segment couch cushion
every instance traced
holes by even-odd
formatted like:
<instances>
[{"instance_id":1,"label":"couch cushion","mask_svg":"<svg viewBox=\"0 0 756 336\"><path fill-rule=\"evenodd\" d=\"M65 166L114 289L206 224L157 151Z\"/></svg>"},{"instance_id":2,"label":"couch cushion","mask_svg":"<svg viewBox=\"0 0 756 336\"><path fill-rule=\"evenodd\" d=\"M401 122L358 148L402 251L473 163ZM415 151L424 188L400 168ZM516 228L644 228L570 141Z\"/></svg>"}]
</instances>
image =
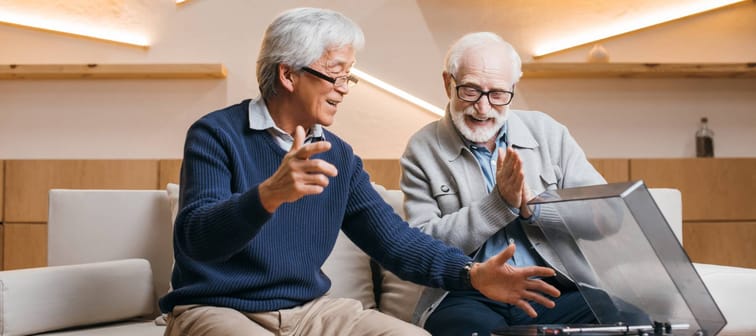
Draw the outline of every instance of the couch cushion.
<instances>
[{"instance_id":1,"label":"couch cushion","mask_svg":"<svg viewBox=\"0 0 756 336\"><path fill-rule=\"evenodd\" d=\"M151 321L128 321L130 322L114 323L84 328L79 328L70 330L53 332L41 334L39 335L56 336L162 336L165 331L165 326L157 326Z\"/></svg>"},{"instance_id":2,"label":"couch cushion","mask_svg":"<svg viewBox=\"0 0 756 336\"><path fill-rule=\"evenodd\" d=\"M48 265L55 266L134 258L148 259L153 268L155 297L161 296L167 292L173 258L172 241L172 227L170 223L170 212L166 192L161 190L74 190L52 189L49 194L48 255Z\"/></svg>"},{"instance_id":3,"label":"couch cushion","mask_svg":"<svg viewBox=\"0 0 756 336\"><path fill-rule=\"evenodd\" d=\"M380 311L408 322L411 322L412 317L415 307L424 287L401 279L390 271L381 268L379 278L381 285L378 304ZM394 211L405 219L405 214L403 206L404 196L400 190L388 190L377 184L373 184L374 187L385 201L393 207Z\"/></svg>"},{"instance_id":4,"label":"couch cushion","mask_svg":"<svg viewBox=\"0 0 756 336\"><path fill-rule=\"evenodd\" d=\"M756 320L750 307L756 300L756 291L753 290L756 285L756 269L694 263L695 267L718 306L728 323L718 336L751 336L756 335Z\"/></svg>"},{"instance_id":5,"label":"couch cushion","mask_svg":"<svg viewBox=\"0 0 756 336\"><path fill-rule=\"evenodd\" d=\"M680 243L682 244L683 239L682 222L682 203L681 194L678 189L664 188L649 188L649 191L660 210Z\"/></svg>"},{"instance_id":6,"label":"couch cushion","mask_svg":"<svg viewBox=\"0 0 756 336\"><path fill-rule=\"evenodd\" d=\"M152 273L149 262L143 259L128 259L124 260L74 265L46 267L0 272L0 284L2 292L0 298L1 308L0 329L3 335L24 335L84 325L124 320L153 313L154 303L154 293Z\"/></svg>"},{"instance_id":7,"label":"couch cushion","mask_svg":"<svg viewBox=\"0 0 756 336\"><path fill-rule=\"evenodd\" d=\"M335 297L353 298L362 302L364 308L369 309L376 307L376 303L370 263L370 258L361 250L342 232L340 232L333 250L325 262L322 268L323 272L331 279L332 285L329 294Z\"/></svg>"}]
</instances>

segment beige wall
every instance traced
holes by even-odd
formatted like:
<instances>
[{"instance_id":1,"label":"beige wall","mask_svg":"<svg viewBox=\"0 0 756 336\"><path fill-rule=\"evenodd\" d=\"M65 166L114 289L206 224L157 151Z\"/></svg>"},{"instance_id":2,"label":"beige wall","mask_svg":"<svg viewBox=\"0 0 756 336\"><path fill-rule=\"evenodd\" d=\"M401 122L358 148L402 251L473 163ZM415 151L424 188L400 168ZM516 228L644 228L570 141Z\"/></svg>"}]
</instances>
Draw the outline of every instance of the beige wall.
<instances>
[{"instance_id":1,"label":"beige wall","mask_svg":"<svg viewBox=\"0 0 756 336\"><path fill-rule=\"evenodd\" d=\"M440 106L445 102L439 75L444 51L452 41L470 30L493 30L512 42L526 61L531 61L532 50L541 40L602 26L607 20L648 13L659 1L619 1L590 5L578 0L558 2L541 0L405 1L279 1L269 4L245 0L192 0L178 7L167 1L78 1L87 5L84 11L74 5L77 1L0 0L0 9L18 9L63 15L73 20L150 34L152 47L143 49L0 24L0 64L25 63L189 63L214 62L226 64L230 74L226 80L0 80L0 158L180 158L184 134L191 121L208 112L257 94L254 63L263 30L276 14L287 8L303 5L333 8L347 14L365 29L368 45L358 56L357 67ZM699 117L707 115L716 134L716 155L727 157L756 156L756 79L525 79L518 87L515 107L544 110L566 124L591 157L685 157L694 155L693 136ZM748 2L603 41L613 62L756 62L756 4ZM359 84L345 101L331 129L353 144L356 151L366 158L398 158L410 134L437 117L365 84ZM547 56L537 61L583 61L590 45ZM691 0L664 1L664 6L683 4Z\"/></svg>"}]
</instances>

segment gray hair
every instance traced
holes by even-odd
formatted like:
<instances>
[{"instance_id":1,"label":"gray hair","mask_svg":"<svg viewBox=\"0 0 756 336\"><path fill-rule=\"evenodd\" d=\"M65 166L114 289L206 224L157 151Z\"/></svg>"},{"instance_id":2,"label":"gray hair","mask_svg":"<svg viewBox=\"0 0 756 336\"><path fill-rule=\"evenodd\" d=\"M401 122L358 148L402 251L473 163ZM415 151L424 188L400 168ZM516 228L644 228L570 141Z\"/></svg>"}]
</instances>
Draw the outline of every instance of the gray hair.
<instances>
[{"instance_id":1,"label":"gray hair","mask_svg":"<svg viewBox=\"0 0 756 336\"><path fill-rule=\"evenodd\" d=\"M486 45L495 44L502 44L508 51L509 57L512 61L513 71L515 75L514 82L518 81L522 75L522 62L520 57L513 46L494 33L490 32L478 32L467 34L455 42L448 51L445 58L445 71L455 76L459 68L459 61L463 54L469 49Z\"/></svg>"},{"instance_id":2,"label":"gray hair","mask_svg":"<svg viewBox=\"0 0 756 336\"><path fill-rule=\"evenodd\" d=\"M264 99L275 95L279 64L285 64L298 69L311 64L323 56L326 51L350 45L356 49L361 49L364 45L364 35L361 29L352 20L341 14L332 10L313 8L295 8L281 13L270 25L264 34L260 52L258 57L256 73L261 94Z\"/></svg>"}]
</instances>

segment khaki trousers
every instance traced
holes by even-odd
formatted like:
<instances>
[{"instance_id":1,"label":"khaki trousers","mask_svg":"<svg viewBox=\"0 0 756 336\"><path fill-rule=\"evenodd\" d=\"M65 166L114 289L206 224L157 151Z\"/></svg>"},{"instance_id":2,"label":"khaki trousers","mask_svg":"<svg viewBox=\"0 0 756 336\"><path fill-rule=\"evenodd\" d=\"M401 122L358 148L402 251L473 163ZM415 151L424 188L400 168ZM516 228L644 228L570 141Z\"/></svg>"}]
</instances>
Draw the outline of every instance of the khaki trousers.
<instances>
[{"instance_id":1,"label":"khaki trousers","mask_svg":"<svg viewBox=\"0 0 756 336\"><path fill-rule=\"evenodd\" d=\"M363 309L362 304L357 300L324 296L301 306L276 311L252 313L240 312L230 308L196 305L176 306L168 316L168 323L164 336L197 336L266 335L289 336L354 335L394 335L398 336L415 335L430 335L423 329L375 310Z\"/></svg>"}]
</instances>

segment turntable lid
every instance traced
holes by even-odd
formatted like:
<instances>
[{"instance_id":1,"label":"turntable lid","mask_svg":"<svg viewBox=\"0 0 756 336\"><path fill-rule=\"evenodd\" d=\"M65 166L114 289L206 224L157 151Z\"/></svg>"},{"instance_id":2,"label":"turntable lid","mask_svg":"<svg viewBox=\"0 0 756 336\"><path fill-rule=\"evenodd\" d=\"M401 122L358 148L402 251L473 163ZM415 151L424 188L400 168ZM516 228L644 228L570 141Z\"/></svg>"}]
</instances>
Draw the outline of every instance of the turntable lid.
<instances>
[{"instance_id":1,"label":"turntable lid","mask_svg":"<svg viewBox=\"0 0 756 336\"><path fill-rule=\"evenodd\" d=\"M656 321L690 325L690 330L674 334L693 335L700 330L706 335L715 335L727 324L723 316L644 183L638 181L547 191L528 203L540 205L540 213L536 223L564 265L564 270L574 281L601 323L645 323Z\"/></svg>"}]
</instances>

